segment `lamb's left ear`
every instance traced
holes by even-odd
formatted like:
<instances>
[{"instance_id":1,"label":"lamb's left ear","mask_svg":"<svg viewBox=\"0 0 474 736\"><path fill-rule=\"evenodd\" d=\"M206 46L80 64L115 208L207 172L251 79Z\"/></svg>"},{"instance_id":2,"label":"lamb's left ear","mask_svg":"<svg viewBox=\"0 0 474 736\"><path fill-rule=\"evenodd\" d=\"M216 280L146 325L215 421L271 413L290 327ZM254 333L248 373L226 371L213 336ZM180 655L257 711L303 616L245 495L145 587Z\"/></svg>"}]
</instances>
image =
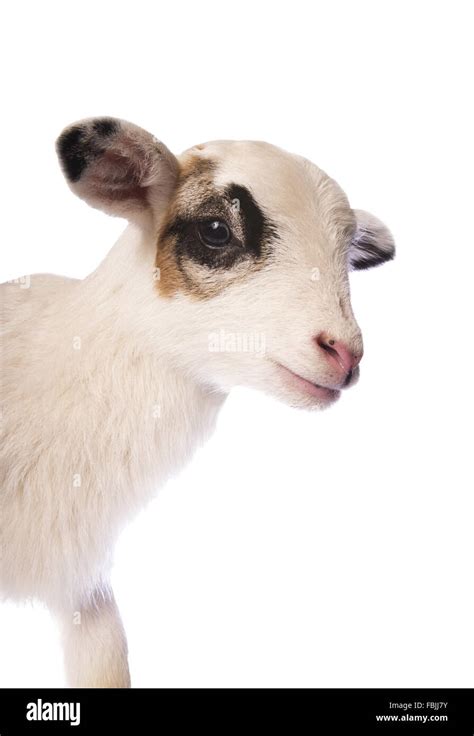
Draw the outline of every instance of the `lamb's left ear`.
<instances>
[{"instance_id":1,"label":"lamb's left ear","mask_svg":"<svg viewBox=\"0 0 474 736\"><path fill-rule=\"evenodd\" d=\"M353 210L356 217L357 225L349 251L349 266L351 270L356 270L370 268L381 264L392 259L395 254L395 247L393 238L387 227L379 220L369 213L361 210Z\"/></svg>"},{"instance_id":2,"label":"lamb's left ear","mask_svg":"<svg viewBox=\"0 0 474 736\"><path fill-rule=\"evenodd\" d=\"M134 220L148 210L155 211L166 204L177 180L178 172L178 162L174 155L160 142L149 133L135 125L119 119L103 117L83 120L65 129L57 140L56 148L64 174L73 192L92 206L111 214Z\"/></svg>"}]
</instances>

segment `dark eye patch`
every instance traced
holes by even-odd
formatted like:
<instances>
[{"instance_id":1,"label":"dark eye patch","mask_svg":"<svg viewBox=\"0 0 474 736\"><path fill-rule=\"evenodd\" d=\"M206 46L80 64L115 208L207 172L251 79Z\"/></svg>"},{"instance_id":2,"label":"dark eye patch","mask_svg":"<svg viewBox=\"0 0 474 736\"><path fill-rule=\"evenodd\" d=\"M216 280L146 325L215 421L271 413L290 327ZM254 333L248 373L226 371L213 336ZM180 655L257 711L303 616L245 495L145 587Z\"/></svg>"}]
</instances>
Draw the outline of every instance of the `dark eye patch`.
<instances>
[{"instance_id":1,"label":"dark eye patch","mask_svg":"<svg viewBox=\"0 0 474 736\"><path fill-rule=\"evenodd\" d=\"M277 237L277 228L263 212L248 189L236 184L231 184L221 192L216 191L201 201L194 211L174 218L167 228L164 236L175 236L175 249L178 265L185 257L211 269L229 269L245 259L260 261L269 253L271 241ZM231 238L225 247L217 249L209 249L199 237L198 227L209 220L217 220L225 222L231 231Z\"/></svg>"},{"instance_id":2,"label":"dark eye patch","mask_svg":"<svg viewBox=\"0 0 474 736\"><path fill-rule=\"evenodd\" d=\"M277 227L258 205L250 191L245 187L235 184L230 184L226 190L226 195L232 204L233 209L238 209L242 216L242 223L244 231L245 246L247 251L251 253L252 257L257 260L268 253L269 248L271 241L277 237Z\"/></svg>"},{"instance_id":3,"label":"dark eye patch","mask_svg":"<svg viewBox=\"0 0 474 736\"><path fill-rule=\"evenodd\" d=\"M212 196L201 202L198 210L194 214L176 218L168 227L165 236L173 236L175 241L175 254L179 265L185 257L210 268L229 268L245 257L244 244L240 239L238 230L230 220L228 207L226 207L222 197ZM199 226L211 220L217 220L226 222L231 232L231 237L228 245L221 249L210 249L204 244L199 236Z\"/></svg>"}]
</instances>

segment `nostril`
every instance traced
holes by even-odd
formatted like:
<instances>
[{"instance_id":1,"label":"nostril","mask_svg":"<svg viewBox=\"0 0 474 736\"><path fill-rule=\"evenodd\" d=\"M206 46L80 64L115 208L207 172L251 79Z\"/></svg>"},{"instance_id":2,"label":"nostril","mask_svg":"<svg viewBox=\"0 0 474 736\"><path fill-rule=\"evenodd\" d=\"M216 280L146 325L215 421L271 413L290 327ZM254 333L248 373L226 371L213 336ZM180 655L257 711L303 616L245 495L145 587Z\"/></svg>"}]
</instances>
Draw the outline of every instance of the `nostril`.
<instances>
[{"instance_id":1,"label":"nostril","mask_svg":"<svg viewBox=\"0 0 474 736\"><path fill-rule=\"evenodd\" d=\"M321 349L325 352L327 356L331 358L341 364L337 350L333 347L335 344L335 340L330 340L326 341L318 338L317 343Z\"/></svg>"},{"instance_id":2,"label":"nostril","mask_svg":"<svg viewBox=\"0 0 474 736\"><path fill-rule=\"evenodd\" d=\"M345 343L329 336L325 333L320 333L316 338L317 344L327 355L330 360L338 365L346 374L350 374L348 380L350 380L353 371L360 361L362 355L354 353Z\"/></svg>"},{"instance_id":3,"label":"nostril","mask_svg":"<svg viewBox=\"0 0 474 736\"><path fill-rule=\"evenodd\" d=\"M321 333L316 339L316 341L320 348L331 355L338 356L337 348L335 350L336 340L332 338L327 338L325 334Z\"/></svg>"},{"instance_id":4,"label":"nostril","mask_svg":"<svg viewBox=\"0 0 474 736\"><path fill-rule=\"evenodd\" d=\"M330 348L335 345L335 340L331 338L331 339L327 338L323 332L316 337L316 341L319 346L324 350L328 350Z\"/></svg>"}]
</instances>

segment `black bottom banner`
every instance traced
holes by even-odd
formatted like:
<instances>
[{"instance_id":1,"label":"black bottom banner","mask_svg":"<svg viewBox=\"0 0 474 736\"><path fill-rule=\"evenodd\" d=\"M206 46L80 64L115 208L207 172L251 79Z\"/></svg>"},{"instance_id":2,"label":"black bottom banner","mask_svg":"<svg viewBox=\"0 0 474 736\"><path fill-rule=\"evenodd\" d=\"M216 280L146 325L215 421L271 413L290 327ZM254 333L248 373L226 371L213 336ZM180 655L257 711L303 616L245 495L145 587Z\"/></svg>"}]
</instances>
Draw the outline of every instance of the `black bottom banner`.
<instances>
[{"instance_id":1,"label":"black bottom banner","mask_svg":"<svg viewBox=\"0 0 474 736\"><path fill-rule=\"evenodd\" d=\"M474 689L450 689L415 690L393 689L293 689L232 689L173 690L137 689L127 690L5 689L0 692L0 736L15 736L22 734L104 733L108 734L121 733L129 728L139 733L183 733L226 734L229 730L245 733L278 729L278 734L314 734L373 733L408 734L413 733L474 735Z\"/></svg>"}]
</instances>

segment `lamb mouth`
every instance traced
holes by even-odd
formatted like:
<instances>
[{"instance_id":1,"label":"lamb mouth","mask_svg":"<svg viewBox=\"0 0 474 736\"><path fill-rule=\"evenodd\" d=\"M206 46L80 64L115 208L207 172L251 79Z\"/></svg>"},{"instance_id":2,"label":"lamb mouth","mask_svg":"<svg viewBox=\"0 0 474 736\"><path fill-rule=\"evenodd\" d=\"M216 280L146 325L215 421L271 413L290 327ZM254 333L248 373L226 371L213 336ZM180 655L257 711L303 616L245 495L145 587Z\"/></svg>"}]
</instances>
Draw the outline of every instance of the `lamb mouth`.
<instances>
[{"instance_id":1,"label":"lamb mouth","mask_svg":"<svg viewBox=\"0 0 474 736\"><path fill-rule=\"evenodd\" d=\"M340 390L315 383L301 376L280 363L276 362L275 363L284 377L286 382L294 388L297 388L299 391L316 398L320 399L326 403L336 400L340 394Z\"/></svg>"}]
</instances>

